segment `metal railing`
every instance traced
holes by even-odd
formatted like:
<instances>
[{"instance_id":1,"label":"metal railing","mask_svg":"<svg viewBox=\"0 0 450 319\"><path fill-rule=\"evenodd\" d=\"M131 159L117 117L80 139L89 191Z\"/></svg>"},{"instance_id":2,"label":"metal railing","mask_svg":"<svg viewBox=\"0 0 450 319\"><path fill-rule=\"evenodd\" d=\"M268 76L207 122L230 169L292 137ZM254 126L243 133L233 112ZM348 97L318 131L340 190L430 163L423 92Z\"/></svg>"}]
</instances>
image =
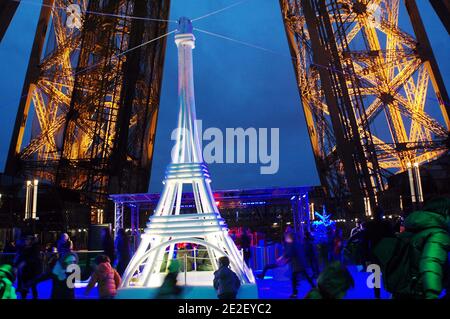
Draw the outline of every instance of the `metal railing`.
<instances>
[{"instance_id":1,"label":"metal railing","mask_svg":"<svg viewBox=\"0 0 450 319\"><path fill-rule=\"evenodd\" d=\"M262 271L265 265L275 263L277 258L282 255L282 244L272 244L274 245L262 246L252 246L250 249L250 262L249 260L250 268L256 271Z\"/></svg>"}]
</instances>

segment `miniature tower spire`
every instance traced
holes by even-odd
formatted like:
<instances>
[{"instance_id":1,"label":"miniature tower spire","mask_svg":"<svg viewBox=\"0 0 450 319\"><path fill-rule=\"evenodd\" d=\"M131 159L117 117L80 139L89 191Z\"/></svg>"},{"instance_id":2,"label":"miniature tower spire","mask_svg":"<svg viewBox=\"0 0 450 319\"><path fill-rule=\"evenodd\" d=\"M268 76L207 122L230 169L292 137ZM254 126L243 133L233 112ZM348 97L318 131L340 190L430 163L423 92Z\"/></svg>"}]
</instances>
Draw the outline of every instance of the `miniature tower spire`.
<instances>
[{"instance_id":1,"label":"miniature tower spire","mask_svg":"<svg viewBox=\"0 0 450 319\"><path fill-rule=\"evenodd\" d=\"M213 196L210 184L211 180L207 166L203 160L196 123L192 51L195 46L192 23L189 19L183 17L178 20L179 27L175 37L178 53L178 86L179 104L178 127L176 142L171 161L166 170L163 192L153 215L148 223L137 250L125 272L122 287L128 287L133 285L150 287L160 285L162 280L162 274L167 268L171 260L176 258L175 245L179 243L194 243L205 249L211 262L212 270L216 270L218 266L218 259L222 256L229 256L230 264L243 283L254 283L253 274L244 262L242 254L237 248L229 235L225 220L221 217ZM184 184L191 184L194 195L196 211L193 215L181 212L181 202ZM210 285L212 281L212 271L204 271L195 278L200 278Z\"/></svg>"}]
</instances>

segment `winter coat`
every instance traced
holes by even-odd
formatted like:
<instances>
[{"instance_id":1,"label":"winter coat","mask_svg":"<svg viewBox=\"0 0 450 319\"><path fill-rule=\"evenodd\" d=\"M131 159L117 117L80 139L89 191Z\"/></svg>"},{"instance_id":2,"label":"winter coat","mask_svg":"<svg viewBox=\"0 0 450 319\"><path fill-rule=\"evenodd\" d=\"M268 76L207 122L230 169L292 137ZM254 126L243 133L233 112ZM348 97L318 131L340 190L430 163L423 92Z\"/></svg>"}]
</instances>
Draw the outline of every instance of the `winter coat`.
<instances>
[{"instance_id":1,"label":"winter coat","mask_svg":"<svg viewBox=\"0 0 450 319\"><path fill-rule=\"evenodd\" d=\"M20 247L15 260L15 265L19 270L19 274L20 280L28 281L33 279L40 275L42 271L42 261L40 252L40 248L38 244L34 243L29 247Z\"/></svg>"},{"instance_id":2,"label":"winter coat","mask_svg":"<svg viewBox=\"0 0 450 319\"><path fill-rule=\"evenodd\" d=\"M73 244L71 240L70 239L66 240L68 241L58 240L57 245L57 250L59 255L61 256L63 255L71 252L73 248Z\"/></svg>"},{"instance_id":3,"label":"winter coat","mask_svg":"<svg viewBox=\"0 0 450 319\"><path fill-rule=\"evenodd\" d=\"M13 271L12 267L9 265L0 265L0 299L17 299L14 286L13 285L12 281L14 281L14 277L12 273Z\"/></svg>"},{"instance_id":4,"label":"winter coat","mask_svg":"<svg viewBox=\"0 0 450 319\"><path fill-rule=\"evenodd\" d=\"M406 232L414 234L412 245L413 243L422 243L423 249L420 258L418 267L420 275L420 280L425 298L429 299L434 298L438 298L442 290L444 272L446 265L447 255L450 250L450 237L448 227L449 218L445 214L426 211L415 211L408 216L404 221Z\"/></svg>"},{"instance_id":5,"label":"winter coat","mask_svg":"<svg viewBox=\"0 0 450 319\"><path fill-rule=\"evenodd\" d=\"M17 299L17 298L15 291L15 287L14 289L12 282L8 280L10 279L4 278L0 278L0 299Z\"/></svg>"},{"instance_id":6,"label":"winter coat","mask_svg":"<svg viewBox=\"0 0 450 319\"><path fill-rule=\"evenodd\" d=\"M286 243L285 247L285 251L283 255L283 259L287 259L291 266L291 270L294 272L300 272L305 270L306 268L305 249L303 245L296 241L292 242L294 243Z\"/></svg>"},{"instance_id":7,"label":"winter coat","mask_svg":"<svg viewBox=\"0 0 450 319\"><path fill-rule=\"evenodd\" d=\"M116 270L112 267L110 263L106 262L104 263L100 263L95 271L92 275L87 287L88 292L94 287L97 282L98 284L98 289L100 298L114 297L117 292L117 288L121 285L121 280L120 276Z\"/></svg>"},{"instance_id":8,"label":"winter coat","mask_svg":"<svg viewBox=\"0 0 450 319\"><path fill-rule=\"evenodd\" d=\"M362 234L362 248L363 258L364 262L369 263L374 262L375 258L372 253L375 246L384 238L390 237L394 237L394 232L392 227L388 221L383 219L375 219L370 221L365 225L365 229L361 232Z\"/></svg>"},{"instance_id":9,"label":"winter coat","mask_svg":"<svg viewBox=\"0 0 450 319\"><path fill-rule=\"evenodd\" d=\"M305 255L310 258L315 258L317 254L316 249L315 242L313 238L305 238Z\"/></svg>"},{"instance_id":10,"label":"winter coat","mask_svg":"<svg viewBox=\"0 0 450 319\"><path fill-rule=\"evenodd\" d=\"M218 270L214 272L214 282L213 280L214 287L217 291L217 295L219 296L223 294L237 294L240 287L240 281L237 275L227 266L221 266Z\"/></svg>"}]
</instances>

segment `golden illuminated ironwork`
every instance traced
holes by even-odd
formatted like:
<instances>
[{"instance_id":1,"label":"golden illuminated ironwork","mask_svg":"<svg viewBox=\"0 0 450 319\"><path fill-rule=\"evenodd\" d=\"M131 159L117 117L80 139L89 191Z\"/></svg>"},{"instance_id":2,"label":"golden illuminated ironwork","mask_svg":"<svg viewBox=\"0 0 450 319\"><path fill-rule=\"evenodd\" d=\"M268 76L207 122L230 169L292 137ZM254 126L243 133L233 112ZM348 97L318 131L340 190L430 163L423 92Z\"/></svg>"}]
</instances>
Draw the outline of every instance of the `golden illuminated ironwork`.
<instances>
[{"instance_id":1,"label":"golden illuminated ironwork","mask_svg":"<svg viewBox=\"0 0 450 319\"><path fill-rule=\"evenodd\" d=\"M382 183L377 186L376 178L384 179L387 174L406 171L408 162L422 164L445 153L449 130L449 105L448 96L435 61L414 0L405 1L417 39L406 32L399 25L401 0L280 0L281 7L291 52L294 57L294 65L311 142L322 182L334 196L340 193L348 182L346 163L339 153L336 128L343 127L343 139L347 142L345 152L353 152L351 143L361 145L366 156L373 151L376 155L376 160L366 160L375 194L384 189ZM337 119L341 126L336 126L330 113L324 74L330 78L335 99L348 94L349 113L338 112ZM356 122L360 141L355 141L355 131L346 130L345 125L351 126L353 118ZM325 63L317 63L322 52L313 50L321 47ZM352 163L358 173L358 166L364 164ZM364 189L371 186L360 183L360 187ZM379 173L374 169L374 165L380 165ZM344 76L344 83L335 79ZM362 114L358 109L361 104L364 108ZM335 60L326 58L336 56Z\"/></svg>"},{"instance_id":2,"label":"golden illuminated ironwork","mask_svg":"<svg viewBox=\"0 0 450 319\"><path fill-rule=\"evenodd\" d=\"M167 30L169 1L150 1L122 0L118 1L60 0L44 0L23 91L24 97L21 101L8 157L7 172L13 175L22 174L36 177L62 187L80 191L86 201L101 208L106 202L106 195L111 192L145 192L148 186L160 92L165 45L164 35ZM23 146L24 135L27 130L31 131L31 140ZM28 120L29 107L32 106L32 117Z\"/></svg>"}]
</instances>

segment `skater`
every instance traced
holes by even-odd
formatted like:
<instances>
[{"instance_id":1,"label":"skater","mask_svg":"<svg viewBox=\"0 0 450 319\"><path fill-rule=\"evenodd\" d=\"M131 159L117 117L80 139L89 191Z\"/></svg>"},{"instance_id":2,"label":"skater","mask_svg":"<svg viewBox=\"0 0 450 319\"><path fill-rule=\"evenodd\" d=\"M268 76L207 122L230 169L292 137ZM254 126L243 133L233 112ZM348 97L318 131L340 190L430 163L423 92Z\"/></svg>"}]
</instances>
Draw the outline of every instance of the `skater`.
<instances>
[{"instance_id":1,"label":"skater","mask_svg":"<svg viewBox=\"0 0 450 319\"><path fill-rule=\"evenodd\" d=\"M362 231L363 229L362 230L362 225L361 221L356 221L356 224L354 228L353 227L350 234L350 238L356 235Z\"/></svg>"},{"instance_id":2,"label":"skater","mask_svg":"<svg viewBox=\"0 0 450 319\"><path fill-rule=\"evenodd\" d=\"M119 287L121 283L121 278L117 271L112 267L109 257L105 255L98 255L95 260L96 267L87 286L85 291L85 295L89 295L90 291L94 288L95 284L98 283L98 291L100 299L113 299L116 295Z\"/></svg>"},{"instance_id":3,"label":"skater","mask_svg":"<svg viewBox=\"0 0 450 319\"><path fill-rule=\"evenodd\" d=\"M268 270L270 270L281 267L285 266L288 262L286 258L284 258L284 255L280 255L282 256L277 257L275 263L270 263L265 265L262 272L256 276L258 277L256 278L263 280ZM289 233L293 235L293 231L291 231L286 228L286 230L283 235L282 250L284 253L286 249L286 242L285 240L287 236L285 235Z\"/></svg>"},{"instance_id":4,"label":"skater","mask_svg":"<svg viewBox=\"0 0 450 319\"><path fill-rule=\"evenodd\" d=\"M249 231L245 226L240 237L240 246L243 251L245 263L249 266L251 266L249 264L251 256L251 250L250 252L251 244L251 238L248 233L249 233Z\"/></svg>"},{"instance_id":5,"label":"skater","mask_svg":"<svg viewBox=\"0 0 450 319\"><path fill-rule=\"evenodd\" d=\"M123 274L130 260L130 247L129 238L123 228L122 228L118 230L117 236L115 241L116 259L116 268L120 276L123 276Z\"/></svg>"},{"instance_id":6,"label":"skater","mask_svg":"<svg viewBox=\"0 0 450 319\"><path fill-rule=\"evenodd\" d=\"M354 287L354 281L351 275L345 266L344 266L339 262L333 262L325 268L323 272L319 275L317 287L312 289L307 295L304 299L343 299L345 296L348 290Z\"/></svg>"},{"instance_id":7,"label":"skater","mask_svg":"<svg viewBox=\"0 0 450 319\"><path fill-rule=\"evenodd\" d=\"M446 270L450 248L450 198L437 198L426 203L422 210L411 213L404 221L405 231L394 238L386 238L380 241L374 252L380 263L384 275L383 279L387 290L392 293L394 299L438 299L446 283L444 277Z\"/></svg>"},{"instance_id":8,"label":"skater","mask_svg":"<svg viewBox=\"0 0 450 319\"><path fill-rule=\"evenodd\" d=\"M286 248L283 257L285 259L288 261L291 267L291 271L292 293L290 298L297 298L298 292L299 277L304 276L312 287L315 287L315 284L311 277L308 274L306 270L306 261L304 248L299 242L295 240L295 237L293 233L286 233L285 236Z\"/></svg>"},{"instance_id":9,"label":"skater","mask_svg":"<svg viewBox=\"0 0 450 319\"><path fill-rule=\"evenodd\" d=\"M68 253L72 252L73 248L73 243L67 233L62 233L58 241L57 242L57 249L58 253L60 256L68 254Z\"/></svg>"},{"instance_id":10,"label":"skater","mask_svg":"<svg viewBox=\"0 0 450 319\"><path fill-rule=\"evenodd\" d=\"M236 296L240 287L240 281L237 275L231 270L229 266L230 262L228 257L224 256L219 258L219 269L214 272L214 280L213 285L217 292L218 299L236 299Z\"/></svg>"},{"instance_id":11,"label":"skater","mask_svg":"<svg viewBox=\"0 0 450 319\"><path fill-rule=\"evenodd\" d=\"M384 213L380 206L375 208L374 219L367 222L364 226L364 230L362 234L362 249L363 259L365 262L365 267L378 262L373 254L373 250L380 241L384 238L394 237L394 233L393 229L391 225L387 220L383 219ZM376 299L381 299L381 292L380 288L374 288L374 295Z\"/></svg>"},{"instance_id":12,"label":"skater","mask_svg":"<svg viewBox=\"0 0 450 319\"><path fill-rule=\"evenodd\" d=\"M103 229L102 230L102 246L103 254L109 257L110 261L114 261L115 259L115 252L114 241L112 237L111 232L109 228L105 228Z\"/></svg>"},{"instance_id":13,"label":"skater","mask_svg":"<svg viewBox=\"0 0 450 319\"><path fill-rule=\"evenodd\" d=\"M313 273L313 277L316 278L318 277L320 271L319 270L317 251L314 238L310 232L306 230L305 235L305 251L306 257L308 262L311 267Z\"/></svg>"},{"instance_id":14,"label":"skater","mask_svg":"<svg viewBox=\"0 0 450 319\"><path fill-rule=\"evenodd\" d=\"M342 252L344 244L343 243L343 238L342 229L338 228L339 229L336 229L333 240L333 249L332 260L334 261L338 261L342 262Z\"/></svg>"},{"instance_id":15,"label":"skater","mask_svg":"<svg viewBox=\"0 0 450 319\"><path fill-rule=\"evenodd\" d=\"M182 288L177 285L177 279L179 272L180 268L180 264L178 260L175 259L170 262L168 269L168 272L164 279L164 280L156 296L157 299L176 299L182 292Z\"/></svg>"},{"instance_id":16,"label":"skater","mask_svg":"<svg viewBox=\"0 0 450 319\"><path fill-rule=\"evenodd\" d=\"M15 289L13 285L13 284L15 280L15 275L14 270L11 265L5 264L4 265L0 265L0 299L17 299Z\"/></svg>"},{"instance_id":17,"label":"skater","mask_svg":"<svg viewBox=\"0 0 450 319\"><path fill-rule=\"evenodd\" d=\"M287 264L287 260L283 257L285 256L279 256L276 260L276 262L275 263L267 264L264 266L263 270L259 275L258 273L257 278L263 280L268 270L270 270L281 267L285 266Z\"/></svg>"},{"instance_id":18,"label":"skater","mask_svg":"<svg viewBox=\"0 0 450 319\"><path fill-rule=\"evenodd\" d=\"M43 274L35 280L32 284L36 284L43 281L51 279L52 281L51 299L75 299L74 281L70 282L69 277L72 273L68 269L69 266L73 264L78 264L78 257L76 253L72 252L69 252L64 255L60 256L58 260L51 271Z\"/></svg>"},{"instance_id":19,"label":"skater","mask_svg":"<svg viewBox=\"0 0 450 319\"><path fill-rule=\"evenodd\" d=\"M22 299L26 299L30 288L31 288L33 299L38 299L38 292L36 284L29 285L30 282L34 282L37 277L42 273L42 264L40 248L39 244L34 236L28 235L20 241L18 252L16 256L14 264L17 269L18 285L17 291L19 292Z\"/></svg>"}]
</instances>

